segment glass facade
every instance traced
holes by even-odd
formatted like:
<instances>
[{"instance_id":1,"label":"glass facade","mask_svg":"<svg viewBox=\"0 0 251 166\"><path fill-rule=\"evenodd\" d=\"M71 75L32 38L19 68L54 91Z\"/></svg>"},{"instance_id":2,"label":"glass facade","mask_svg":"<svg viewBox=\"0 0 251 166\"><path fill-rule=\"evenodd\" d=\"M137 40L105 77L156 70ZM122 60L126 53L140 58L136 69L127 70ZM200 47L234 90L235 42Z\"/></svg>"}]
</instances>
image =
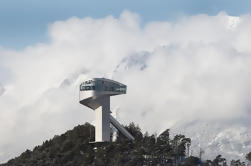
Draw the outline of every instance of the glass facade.
<instances>
[{"instance_id":1,"label":"glass facade","mask_svg":"<svg viewBox=\"0 0 251 166\"><path fill-rule=\"evenodd\" d=\"M80 91L86 91L91 90L95 90L95 81L93 80L89 80L84 82L80 85Z\"/></svg>"},{"instance_id":2,"label":"glass facade","mask_svg":"<svg viewBox=\"0 0 251 166\"><path fill-rule=\"evenodd\" d=\"M95 80L97 81L91 80L90 80L83 82L80 86L80 91L96 90L99 91L108 91L113 92L124 93L125 95L126 91L126 86L121 84L108 81L102 80Z\"/></svg>"}]
</instances>

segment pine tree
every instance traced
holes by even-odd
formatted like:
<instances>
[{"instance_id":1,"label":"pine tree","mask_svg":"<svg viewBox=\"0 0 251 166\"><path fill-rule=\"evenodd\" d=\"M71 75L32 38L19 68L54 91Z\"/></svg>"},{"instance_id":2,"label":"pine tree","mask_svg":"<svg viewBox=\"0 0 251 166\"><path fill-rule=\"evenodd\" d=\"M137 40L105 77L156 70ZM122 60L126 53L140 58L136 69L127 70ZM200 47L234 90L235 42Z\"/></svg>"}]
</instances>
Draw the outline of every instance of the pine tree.
<instances>
[{"instance_id":1,"label":"pine tree","mask_svg":"<svg viewBox=\"0 0 251 166\"><path fill-rule=\"evenodd\" d=\"M251 152L249 152L246 156L246 158L251 166Z\"/></svg>"}]
</instances>

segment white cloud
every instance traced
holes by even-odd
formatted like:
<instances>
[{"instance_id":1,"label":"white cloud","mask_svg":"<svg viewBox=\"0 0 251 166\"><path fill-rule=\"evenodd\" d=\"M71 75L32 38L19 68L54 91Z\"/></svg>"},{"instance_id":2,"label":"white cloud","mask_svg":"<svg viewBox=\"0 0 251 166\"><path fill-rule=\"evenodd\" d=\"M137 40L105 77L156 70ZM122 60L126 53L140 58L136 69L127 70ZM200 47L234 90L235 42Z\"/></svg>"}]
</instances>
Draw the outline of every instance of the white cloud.
<instances>
[{"instance_id":1,"label":"white cloud","mask_svg":"<svg viewBox=\"0 0 251 166\"><path fill-rule=\"evenodd\" d=\"M2 87L1 83L0 86L0 96L3 95L5 90L4 87Z\"/></svg>"},{"instance_id":2,"label":"white cloud","mask_svg":"<svg viewBox=\"0 0 251 166\"><path fill-rule=\"evenodd\" d=\"M117 19L111 16L100 19L86 18L81 19L74 17L67 20L53 23L49 28L50 42L28 47L21 51L17 51L1 49L0 54L1 83L5 90L0 99L0 135L0 161L4 161L29 148L34 146L51 137L86 121L93 122L93 112L78 103L78 85L86 77L110 77L128 85L128 94L112 98L112 108L120 107L119 112L120 120L125 123L133 121L141 125L146 130L159 132L177 123L198 119L207 120L230 120L250 116L250 96L251 47L249 46L251 33L251 19L249 15L234 18L224 13L220 13L215 16L200 15L184 18L174 22L150 22L141 29L139 15L126 11Z\"/></svg>"}]
</instances>

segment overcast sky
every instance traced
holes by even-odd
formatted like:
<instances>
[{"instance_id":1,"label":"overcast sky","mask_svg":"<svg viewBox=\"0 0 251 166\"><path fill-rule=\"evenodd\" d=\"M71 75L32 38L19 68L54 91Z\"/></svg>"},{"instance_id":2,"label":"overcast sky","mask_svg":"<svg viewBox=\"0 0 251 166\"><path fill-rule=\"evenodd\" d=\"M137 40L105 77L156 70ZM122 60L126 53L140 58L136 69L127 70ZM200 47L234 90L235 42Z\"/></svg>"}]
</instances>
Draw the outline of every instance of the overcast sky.
<instances>
[{"instance_id":1,"label":"overcast sky","mask_svg":"<svg viewBox=\"0 0 251 166\"><path fill-rule=\"evenodd\" d=\"M128 85L128 94L111 98L112 110L118 112L118 119L124 124L134 121L145 130L158 133L176 124L196 120L245 121L250 126L251 71L251 49L250 45L251 25L250 4L248 0L238 4L233 1L189 1L183 0L173 2L169 1L129 1L122 3L115 1L106 1L106 3L81 1L21 1L0 1L0 127L0 162L8 160L28 148L32 148L57 134L61 134L79 124L87 122L93 123L94 117L93 112L78 103L78 88L81 81L89 77L105 77L114 79Z\"/></svg>"}]
</instances>

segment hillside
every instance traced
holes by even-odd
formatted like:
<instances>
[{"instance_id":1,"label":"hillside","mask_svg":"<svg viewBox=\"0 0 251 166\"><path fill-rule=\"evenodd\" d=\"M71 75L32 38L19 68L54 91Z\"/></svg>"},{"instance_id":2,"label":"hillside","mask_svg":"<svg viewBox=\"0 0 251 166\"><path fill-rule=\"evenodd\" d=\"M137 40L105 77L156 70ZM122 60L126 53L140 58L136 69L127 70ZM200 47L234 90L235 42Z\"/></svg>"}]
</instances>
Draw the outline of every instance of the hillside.
<instances>
[{"instance_id":1,"label":"hillside","mask_svg":"<svg viewBox=\"0 0 251 166\"><path fill-rule=\"evenodd\" d=\"M191 156L187 158L189 148L191 144L191 140L183 135L177 135L172 139L169 138L169 131L168 129L157 137L153 135L142 134L140 128L132 123L125 127L135 136L135 142L129 142L126 138L119 134L116 142L110 143L88 143L94 139L94 126L88 123L77 126L73 129L68 131L60 136L56 136L52 139L44 142L41 146L36 146L33 151L27 150L17 157L0 166L84 166L93 165L97 166L118 165L136 166L149 165L177 165L199 165L197 164L206 165L220 165L226 163L226 160L219 155L212 161L201 162L199 158Z\"/></svg>"}]
</instances>

